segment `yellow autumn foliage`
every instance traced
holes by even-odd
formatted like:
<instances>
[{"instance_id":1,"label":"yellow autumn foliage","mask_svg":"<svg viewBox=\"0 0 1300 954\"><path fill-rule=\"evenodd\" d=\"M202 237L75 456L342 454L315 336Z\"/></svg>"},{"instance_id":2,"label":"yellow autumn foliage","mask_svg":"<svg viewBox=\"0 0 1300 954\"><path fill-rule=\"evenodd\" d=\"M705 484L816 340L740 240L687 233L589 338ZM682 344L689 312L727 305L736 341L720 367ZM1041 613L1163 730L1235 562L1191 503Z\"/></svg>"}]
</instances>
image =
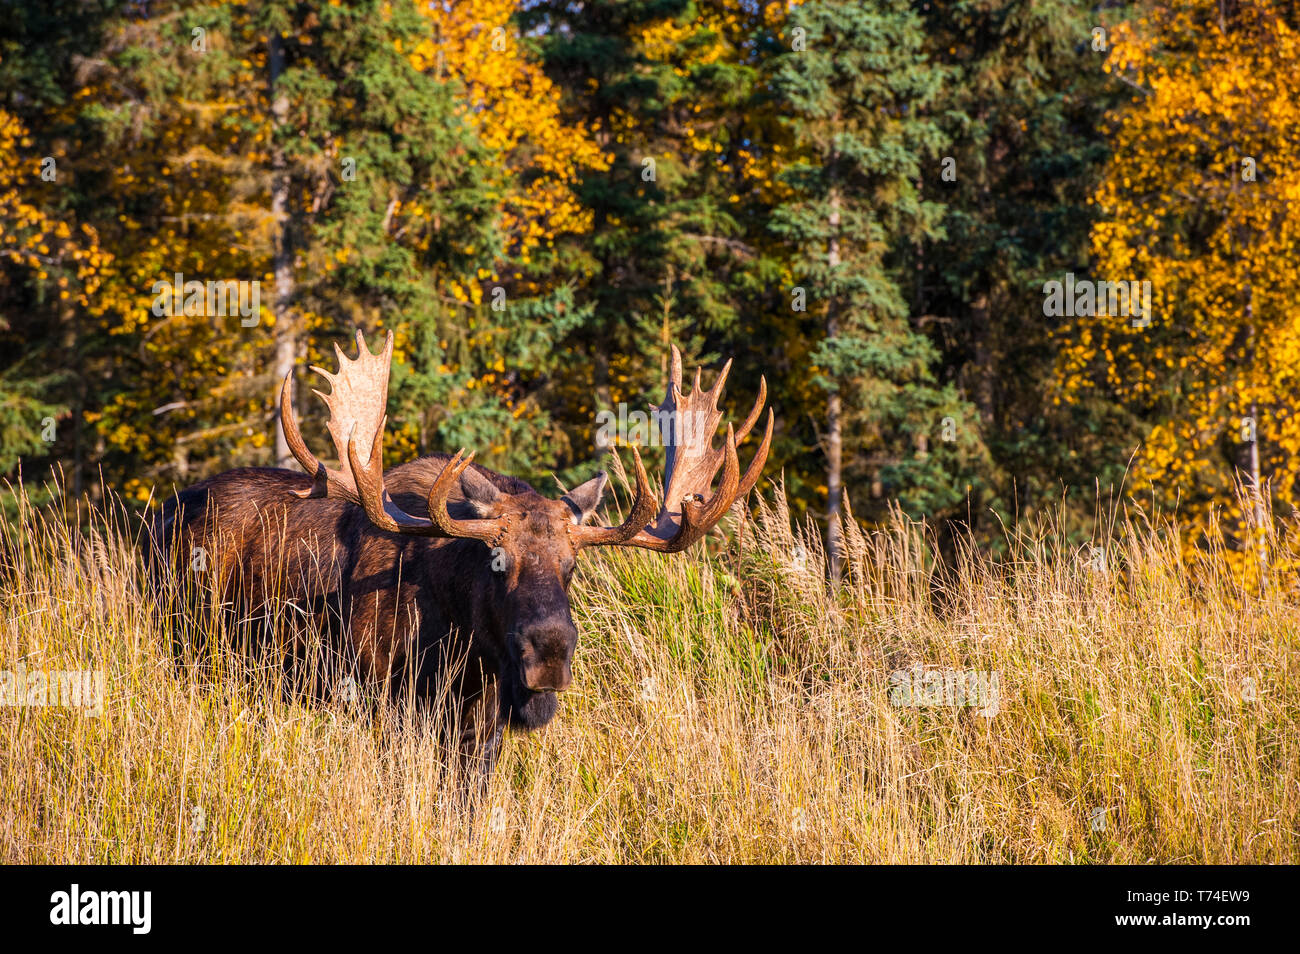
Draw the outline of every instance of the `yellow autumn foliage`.
<instances>
[{"instance_id":1,"label":"yellow autumn foliage","mask_svg":"<svg viewBox=\"0 0 1300 954\"><path fill-rule=\"evenodd\" d=\"M1141 445L1127 488L1134 497L1180 513L1188 529L1184 545L1190 555L1204 551L1210 526L1221 527L1245 577L1259 571L1252 541L1254 517L1234 502L1233 485L1251 483L1251 438L1257 441L1261 476L1272 499L1260 502L1281 518L1292 515L1300 466L1300 426L1293 397L1300 385L1300 319L1293 310L1300 277L1300 38L1285 24L1273 0L1248 0L1226 21L1204 4L1164 0L1111 30L1107 70L1134 89L1131 99L1113 117L1113 157L1093 198L1102 215L1092 234L1094 279L1152 282L1151 321L1111 316L1081 316L1065 327L1059 376L1065 400L1080 401L1099 388L1159 420Z\"/></svg>"},{"instance_id":2,"label":"yellow autumn foliage","mask_svg":"<svg viewBox=\"0 0 1300 954\"><path fill-rule=\"evenodd\" d=\"M24 151L31 143L23 123L6 111L0 108L0 260L22 266L36 282L52 285L60 301L82 308L90 308L101 281L101 271L110 258L99 246L98 235L86 224L75 229L65 220L53 215L38 202L41 186L53 189L57 180L57 157L45 157L38 163L24 157ZM41 173L49 168L52 178L46 180Z\"/></svg>"},{"instance_id":3,"label":"yellow autumn foliage","mask_svg":"<svg viewBox=\"0 0 1300 954\"><path fill-rule=\"evenodd\" d=\"M591 226L590 210L584 210L574 190L584 169L607 170L609 162L586 125L565 122L560 109L560 92L521 45L509 18L518 5L510 0L482 0L473 4L421 5L421 12L430 20L431 34L410 53L415 68L458 79L466 91L459 109L483 142L499 160L489 170L501 195L502 227L508 237L510 252L522 258L566 232L585 233ZM525 179L515 174L524 168L530 173Z\"/></svg>"}]
</instances>

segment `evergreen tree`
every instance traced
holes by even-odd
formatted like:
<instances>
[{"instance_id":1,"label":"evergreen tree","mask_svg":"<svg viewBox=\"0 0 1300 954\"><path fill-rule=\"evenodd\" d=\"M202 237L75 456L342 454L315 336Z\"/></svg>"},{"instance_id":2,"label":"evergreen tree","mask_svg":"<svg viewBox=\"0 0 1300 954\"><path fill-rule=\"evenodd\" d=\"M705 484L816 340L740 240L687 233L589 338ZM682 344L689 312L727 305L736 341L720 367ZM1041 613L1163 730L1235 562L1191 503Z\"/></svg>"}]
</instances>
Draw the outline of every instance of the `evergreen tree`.
<instances>
[{"instance_id":1,"label":"evergreen tree","mask_svg":"<svg viewBox=\"0 0 1300 954\"><path fill-rule=\"evenodd\" d=\"M591 319L569 337L573 367L587 370L573 381L587 393L569 397L579 420L590 421L595 411L625 400L637 405L660 400L670 342L680 344L688 362L710 360L738 339L735 284L747 254L731 201L739 143L731 139L739 104L747 102L757 71L737 46L748 38L739 28L741 4L702 5L681 0L600 0L577 7L560 1L528 4L520 14L521 23L534 34L548 72L566 92L566 110L590 124L609 159L608 168L585 174L577 194L592 216L592 231L563 246L563 257L576 281L578 302L592 306Z\"/></svg>"},{"instance_id":2,"label":"evergreen tree","mask_svg":"<svg viewBox=\"0 0 1300 954\"><path fill-rule=\"evenodd\" d=\"M72 99L81 65L97 50L114 3L52 1L48 3L9 5L0 24L0 472L15 475L21 457L25 475L36 488L49 477L48 465L58 465L73 495L100 490L94 468L104 445L88 418L103 398L114 365L105 353L106 336L97 318L104 313L104 277L111 260L89 218L80 214L88 190L68 159L75 146L75 118L79 105Z\"/></svg>"},{"instance_id":3,"label":"evergreen tree","mask_svg":"<svg viewBox=\"0 0 1300 954\"><path fill-rule=\"evenodd\" d=\"M492 263L499 245L477 140L455 113L455 87L417 70L406 53L427 35L427 23L410 2L308 7L296 4L174 3L142 15L124 14L105 30L100 54L77 76L83 100L61 154L80 187L79 197L116 256L100 297L113 377L101 409L86 411L112 453L136 462L126 490L142 498L161 477L184 481L231 464L276 461L278 378L300 359L321 360L321 347L356 326L397 326L405 359L415 343L425 349L415 367L394 375L395 443L410 451L423 422L403 413L406 392L434 393L452 415L473 371L450 372L440 353L458 316L445 305L447 285ZM156 316L154 284L178 273L187 280L260 282L265 291L258 315L219 315L178 307Z\"/></svg>"},{"instance_id":4,"label":"evergreen tree","mask_svg":"<svg viewBox=\"0 0 1300 954\"><path fill-rule=\"evenodd\" d=\"M924 441L936 420L964 412L952 388L938 385L932 369L938 354L928 339L911 324L895 261L901 245L937 236L941 207L919 195L922 162L935 156L942 141L937 124L926 114L939 93L944 74L923 56L920 22L907 3L894 0L870 8L859 3L816 0L796 7L790 19L790 49L775 61L771 86L793 129L797 154L784 175L793 195L774 214L771 227L790 244L798 286L792 292L792 305L798 308L800 289L806 294L807 322L802 332L819 340L812 357L817 382L825 392L823 442L832 573L838 575L842 550L838 534L842 494L846 486L860 513L880 512L869 504L885 494L903 499L912 508L925 507L941 488L944 456L930 453Z\"/></svg>"},{"instance_id":5,"label":"evergreen tree","mask_svg":"<svg viewBox=\"0 0 1300 954\"><path fill-rule=\"evenodd\" d=\"M924 6L926 52L948 72L933 113L949 140L941 160L926 162L922 179L926 196L945 203L944 238L917 245L906 293L940 351L943 380L954 383L976 413L949 423L949 433L980 435L990 458L973 458L965 480L972 487L969 505L958 508L960 517L996 535L999 521L980 526L990 508L1008 520L1059 505L1061 484L1088 491L1099 476L1104 484L1117 484L1131 448L1124 447L1127 414L1122 405L1096 401L1085 415L1053 403L1051 381L1060 323L1043 315L1043 282L1088 273L1089 230L1096 213L1088 201L1109 151L1099 125L1104 109L1117 98L1118 86L1104 73L1105 51L1093 49L1094 11L1075 0L937 0ZM1091 519L1091 507L1080 507L1079 519Z\"/></svg>"}]
</instances>

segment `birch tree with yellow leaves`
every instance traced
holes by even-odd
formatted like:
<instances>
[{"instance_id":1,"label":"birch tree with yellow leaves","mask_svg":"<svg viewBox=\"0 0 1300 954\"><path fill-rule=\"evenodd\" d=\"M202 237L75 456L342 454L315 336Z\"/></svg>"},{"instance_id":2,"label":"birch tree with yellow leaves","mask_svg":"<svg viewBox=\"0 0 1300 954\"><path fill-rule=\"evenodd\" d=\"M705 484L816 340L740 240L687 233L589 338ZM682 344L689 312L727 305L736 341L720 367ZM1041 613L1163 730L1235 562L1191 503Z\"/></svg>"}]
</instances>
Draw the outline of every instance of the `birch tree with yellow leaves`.
<instances>
[{"instance_id":1,"label":"birch tree with yellow leaves","mask_svg":"<svg viewBox=\"0 0 1300 954\"><path fill-rule=\"evenodd\" d=\"M1267 581L1269 514L1291 515L1300 472L1300 423L1294 396L1300 386L1300 317L1294 307L1300 282L1300 80L1300 43L1292 7L1266 0L1213 5L1172 0L1150 6L1112 30L1105 70L1132 90L1131 101L1113 117L1113 158L1094 199L1103 214L1093 233L1094 276L1103 280L1151 281L1155 298L1149 319L1090 315L1064 326L1059 376L1064 400L1084 402L1102 391L1148 423L1129 483L1129 494L1168 510L1176 507L1189 529L1185 543L1191 554L1211 544L1221 530L1234 562L1262 585Z\"/></svg>"}]
</instances>

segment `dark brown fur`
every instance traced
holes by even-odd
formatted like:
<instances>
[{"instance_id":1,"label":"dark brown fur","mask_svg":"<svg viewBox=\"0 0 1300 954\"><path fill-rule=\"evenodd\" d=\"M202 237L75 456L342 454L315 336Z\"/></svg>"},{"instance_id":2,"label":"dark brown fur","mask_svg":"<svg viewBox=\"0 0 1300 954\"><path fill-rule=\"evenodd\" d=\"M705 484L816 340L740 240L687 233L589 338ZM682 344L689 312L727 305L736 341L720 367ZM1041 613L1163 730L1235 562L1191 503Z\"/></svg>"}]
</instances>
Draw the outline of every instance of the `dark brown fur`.
<instances>
[{"instance_id":1,"label":"dark brown fur","mask_svg":"<svg viewBox=\"0 0 1300 954\"><path fill-rule=\"evenodd\" d=\"M359 506L335 499L299 499L292 494L312 486L305 473L269 468L236 469L205 480L168 500L154 522L156 552L172 554L169 564L186 573L196 547L201 549L229 614L263 634L276 626L293 630L300 619L314 619L323 627L339 657L362 679L396 696L408 687L426 703L447 691L458 703L461 748L491 767L505 728L535 729L549 722L557 708L556 692L568 686L577 632L570 613L568 587L576 556L565 527L586 518L598 503L604 475L560 500L546 499L522 481L471 465L485 482L466 473L447 504L453 518L515 514L510 531L495 552L479 540L400 535L375 528ZM450 457L436 454L389 469L384 480L395 502L410 515L427 516L426 493Z\"/></svg>"}]
</instances>

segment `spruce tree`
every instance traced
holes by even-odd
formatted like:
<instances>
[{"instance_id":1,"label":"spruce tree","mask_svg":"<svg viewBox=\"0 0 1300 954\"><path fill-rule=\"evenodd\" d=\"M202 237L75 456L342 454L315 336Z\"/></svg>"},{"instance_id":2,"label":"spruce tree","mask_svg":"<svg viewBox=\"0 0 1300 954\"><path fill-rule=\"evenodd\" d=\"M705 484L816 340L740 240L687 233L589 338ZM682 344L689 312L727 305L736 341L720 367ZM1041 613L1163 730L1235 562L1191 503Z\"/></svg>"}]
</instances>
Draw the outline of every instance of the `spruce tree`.
<instances>
[{"instance_id":1,"label":"spruce tree","mask_svg":"<svg viewBox=\"0 0 1300 954\"><path fill-rule=\"evenodd\" d=\"M928 433L932 421L960 410L954 391L937 384L932 368L938 353L911 321L895 263L899 246L938 235L939 205L921 197L918 186L922 163L935 156L942 141L939 128L927 112L939 93L944 74L923 56L920 22L907 3L892 0L870 7L859 3L815 0L793 10L789 26L790 49L774 61L771 87L793 130L797 155L784 174L793 197L774 212L771 228L788 243L795 268L792 308L806 298L805 334L816 337L813 373L825 396L823 442L825 452L828 542L833 577L838 575L842 557L839 525L844 488L866 514L873 499L907 494L929 483L937 460L916 438Z\"/></svg>"}]
</instances>

